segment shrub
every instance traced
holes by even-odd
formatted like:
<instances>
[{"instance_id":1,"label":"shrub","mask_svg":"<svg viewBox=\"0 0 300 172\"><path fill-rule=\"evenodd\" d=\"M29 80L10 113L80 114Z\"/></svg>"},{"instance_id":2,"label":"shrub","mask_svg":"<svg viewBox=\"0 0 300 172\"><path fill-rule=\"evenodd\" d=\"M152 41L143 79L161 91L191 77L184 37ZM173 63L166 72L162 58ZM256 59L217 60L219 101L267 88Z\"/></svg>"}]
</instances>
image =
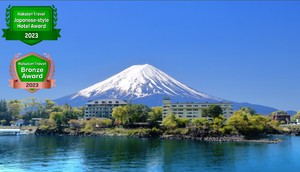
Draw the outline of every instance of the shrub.
<instances>
[{"instance_id":1,"label":"shrub","mask_svg":"<svg viewBox=\"0 0 300 172\"><path fill-rule=\"evenodd\" d=\"M207 120L208 119L201 117L203 118L194 118L191 123L192 126L200 129L210 129L211 127L211 122Z\"/></svg>"},{"instance_id":2,"label":"shrub","mask_svg":"<svg viewBox=\"0 0 300 172\"><path fill-rule=\"evenodd\" d=\"M112 125L112 120L107 118L93 118L89 120L87 120L85 125L83 129L83 132L88 133L90 133L98 129L107 127L111 127Z\"/></svg>"},{"instance_id":3,"label":"shrub","mask_svg":"<svg viewBox=\"0 0 300 172\"><path fill-rule=\"evenodd\" d=\"M246 136L255 136L260 134L269 133L269 132L273 133L280 132L276 130L278 129L278 123L276 122L272 122L270 118L260 115L252 115L248 112L240 111L236 111L227 121L227 126L232 128L239 133Z\"/></svg>"},{"instance_id":4,"label":"shrub","mask_svg":"<svg viewBox=\"0 0 300 172\"><path fill-rule=\"evenodd\" d=\"M176 119L175 115L171 114L170 114L166 116L162 122L163 126L164 126L168 129L175 129L177 126L178 125Z\"/></svg>"},{"instance_id":5,"label":"shrub","mask_svg":"<svg viewBox=\"0 0 300 172\"><path fill-rule=\"evenodd\" d=\"M148 129L145 129L142 128L138 129L132 129L128 130L128 136L135 136L144 137L148 137L150 135L150 131L152 130Z\"/></svg>"},{"instance_id":6,"label":"shrub","mask_svg":"<svg viewBox=\"0 0 300 172\"><path fill-rule=\"evenodd\" d=\"M162 130L159 129L155 127L150 130L150 134L151 136L155 136L156 137L161 135L162 134Z\"/></svg>"},{"instance_id":7,"label":"shrub","mask_svg":"<svg viewBox=\"0 0 300 172\"><path fill-rule=\"evenodd\" d=\"M38 128L43 131L51 131L56 129L56 125L54 120L50 119L44 119L39 122L39 126Z\"/></svg>"},{"instance_id":8,"label":"shrub","mask_svg":"<svg viewBox=\"0 0 300 172\"><path fill-rule=\"evenodd\" d=\"M70 127L70 129L76 130L84 128L86 124L86 120L79 120L71 119L73 120L69 120L68 123Z\"/></svg>"},{"instance_id":9,"label":"shrub","mask_svg":"<svg viewBox=\"0 0 300 172\"><path fill-rule=\"evenodd\" d=\"M181 128L185 128L190 122L191 121L187 118L182 118L176 117L177 126Z\"/></svg>"}]
</instances>

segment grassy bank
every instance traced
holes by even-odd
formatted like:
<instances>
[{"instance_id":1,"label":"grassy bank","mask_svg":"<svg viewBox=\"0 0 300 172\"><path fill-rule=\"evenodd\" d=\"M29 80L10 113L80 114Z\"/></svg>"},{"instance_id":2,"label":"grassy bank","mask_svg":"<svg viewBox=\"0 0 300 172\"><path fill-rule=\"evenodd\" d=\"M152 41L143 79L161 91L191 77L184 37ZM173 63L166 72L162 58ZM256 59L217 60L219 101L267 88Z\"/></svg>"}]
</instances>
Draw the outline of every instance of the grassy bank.
<instances>
[{"instance_id":1,"label":"grassy bank","mask_svg":"<svg viewBox=\"0 0 300 172\"><path fill-rule=\"evenodd\" d=\"M282 130L283 128L284 133L290 134L293 135L300 136L300 124L289 124L287 125L281 125Z\"/></svg>"},{"instance_id":2,"label":"grassy bank","mask_svg":"<svg viewBox=\"0 0 300 172\"><path fill-rule=\"evenodd\" d=\"M159 137L161 136L163 132L161 129L155 128L136 128L136 129L113 127L115 128L102 128L91 132L77 131L73 130L69 128L64 130L64 133L70 135L92 135L97 136L97 135L116 136L127 136L132 137L151 138Z\"/></svg>"}]
</instances>

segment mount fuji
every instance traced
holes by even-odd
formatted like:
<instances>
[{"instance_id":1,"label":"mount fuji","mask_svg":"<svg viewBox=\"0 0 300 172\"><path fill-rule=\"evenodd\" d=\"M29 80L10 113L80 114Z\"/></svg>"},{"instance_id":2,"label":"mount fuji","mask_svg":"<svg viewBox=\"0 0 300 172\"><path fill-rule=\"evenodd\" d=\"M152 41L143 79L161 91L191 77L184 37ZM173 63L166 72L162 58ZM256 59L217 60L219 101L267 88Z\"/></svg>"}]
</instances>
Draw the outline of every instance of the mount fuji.
<instances>
[{"instance_id":1,"label":"mount fuji","mask_svg":"<svg viewBox=\"0 0 300 172\"><path fill-rule=\"evenodd\" d=\"M223 99L200 92L185 85L155 67L148 64L142 65L134 65L103 81L81 90L79 92L54 100L56 103L61 104L67 103L74 106L82 106L90 100L100 99L115 98L131 101L132 103L145 104L149 106L161 106L163 98L167 96L170 97L173 102L215 102L228 101ZM238 103L232 102L234 105L234 109L238 109L242 106L247 106L255 109L258 113L267 114L277 110L274 108L246 103Z\"/></svg>"}]
</instances>

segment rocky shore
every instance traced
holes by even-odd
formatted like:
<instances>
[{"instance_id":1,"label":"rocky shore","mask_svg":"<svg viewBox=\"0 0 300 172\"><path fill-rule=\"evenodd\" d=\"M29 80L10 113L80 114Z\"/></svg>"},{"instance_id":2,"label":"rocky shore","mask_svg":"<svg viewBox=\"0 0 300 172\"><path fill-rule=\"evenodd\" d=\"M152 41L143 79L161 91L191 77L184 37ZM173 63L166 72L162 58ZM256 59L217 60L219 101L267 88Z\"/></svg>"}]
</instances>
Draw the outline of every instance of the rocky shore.
<instances>
[{"instance_id":1,"label":"rocky shore","mask_svg":"<svg viewBox=\"0 0 300 172\"><path fill-rule=\"evenodd\" d=\"M228 136L210 137L209 136L203 137L197 137L185 136L179 135L181 136L175 135L163 135L162 134L161 139L166 139L171 140L175 139L176 140L195 140L200 141L217 142L240 142L257 143L261 143L276 144L281 142L283 140L275 139L245 139L245 137L243 136Z\"/></svg>"}]
</instances>

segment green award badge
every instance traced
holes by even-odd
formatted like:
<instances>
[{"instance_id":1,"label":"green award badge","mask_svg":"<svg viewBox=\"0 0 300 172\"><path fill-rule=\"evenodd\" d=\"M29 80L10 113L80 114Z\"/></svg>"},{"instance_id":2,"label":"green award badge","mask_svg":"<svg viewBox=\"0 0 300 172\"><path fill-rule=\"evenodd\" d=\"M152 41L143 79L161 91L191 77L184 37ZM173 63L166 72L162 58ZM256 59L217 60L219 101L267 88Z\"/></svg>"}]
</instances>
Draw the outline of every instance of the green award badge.
<instances>
[{"instance_id":1,"label":"green award badge","mask_svg":"<svg viewBox=\"0 0 300 172\"><path fill-rule=\"evenodd\" d=\"M57 9L54 5L50 6L11 6L10 4L6 10L6 24L8 28L3 30L4 33L2 37L6 37L6 40L20 40L25 43L32 46L44 40L56 40L60 37L60 29L54 29L57 25Z\"/></svg>"},{"instance_id":2,"label":"green award badge","mask_svg":"<svg viewBox=\"0 0 300 172\"><path fill-rule=\"evenodd\" d=\"M16 89L25 89L32 93L36 92L40 89L48 89L54 86L55 86L55 80L53 80L54 73L55 71L55 67L52 59L49 54L45 54L46 57L33 53L30 53L26 55L19 58L20 54L15 55L11 63L10 68L10 74L13 80L9 80L10 84L10 86Z\"/></svg>"}]
</instances>

